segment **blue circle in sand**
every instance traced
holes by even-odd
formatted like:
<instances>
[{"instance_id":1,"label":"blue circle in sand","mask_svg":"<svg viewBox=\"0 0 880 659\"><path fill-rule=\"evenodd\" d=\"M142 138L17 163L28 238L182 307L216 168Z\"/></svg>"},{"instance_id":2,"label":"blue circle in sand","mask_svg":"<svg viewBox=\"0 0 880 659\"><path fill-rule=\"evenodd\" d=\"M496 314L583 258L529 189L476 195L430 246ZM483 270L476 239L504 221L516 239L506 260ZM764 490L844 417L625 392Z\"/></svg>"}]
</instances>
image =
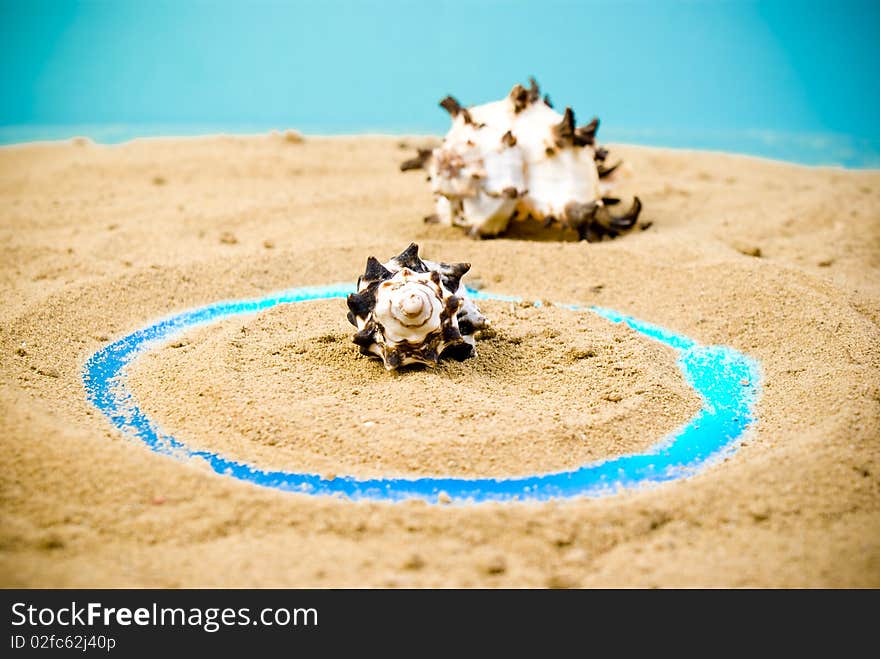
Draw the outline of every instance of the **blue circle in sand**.
<instances>
[{"instance_id":1,"label":"blue circle in sand","mask_svg":"<svg viewBox=\"0 0 880 659\"><path fill-rule=\"evenodd\" d=\"M673 348L677 354L676 362L687 381L702 398L702 408L687 424L660 440L647 451L590 463L573 470L512 478L382 478L362 479L346 476L327 479L315 474L266 470L208 451L190 449L180 440L164 432L139 407L127 384L126 367L139 355L183 331L231 317L259 312L278 305L344 298L354 290L349 284L320 287L298 288L257 299L220 302L174 315L131 333L94 353L85 363L83 379L87 397L119 430L144 442L153 451L181 459L202 458L214 472L267 487L312 495L339 495L355 500L391 500L420 499L435 503L443 492L453 501L468 502L524 500L544 500L582 496L599 497L613 494L622 489L667 482L690 476L732 451L754 420L754 407L758 397L760 373L757 361L727 346L701 346L690 338L605 308L558 304L574 312L590 312L616 323L623 323L643 335ZM470 290L472 298L484 300L521 301L515 297Z\"/></svg>"}]
</instances>

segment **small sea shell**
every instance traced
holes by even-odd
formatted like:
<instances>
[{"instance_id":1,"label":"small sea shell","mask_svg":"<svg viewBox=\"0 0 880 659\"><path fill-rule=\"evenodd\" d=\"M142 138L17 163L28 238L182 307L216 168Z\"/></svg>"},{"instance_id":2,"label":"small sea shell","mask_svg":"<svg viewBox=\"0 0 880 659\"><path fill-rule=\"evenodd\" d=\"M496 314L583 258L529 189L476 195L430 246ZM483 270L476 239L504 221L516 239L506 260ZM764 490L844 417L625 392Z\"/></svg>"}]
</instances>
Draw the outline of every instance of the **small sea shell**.
<instances>
[{"instance_id":1,"label":"small sea shell","mask_svg":"<svg viewBox=\"0 0 880 659\"><path fill-rule=\"evenodd\" d=\"M420 259L417 245L413 243L402 253L383 264L374 257L368 258L365 273L358 279L357 292L348 296L348 319L358 330L353 339L363 353L381 358L388 371L410 364L436 365L443 354L462 361L475 354L475 334L490 325L469 296L460 278L471 268L469 263L437 263Z\"/></svg>"},{"instance_id":2,"label":"small sea shell","mask_svg":"<svg viewBox=\"0 0 880 659\"><path fill-rule=\"evenodd\" d=\"M453 124L439 148L419 150L418 156L400 165L403 170L425 168L428 172L436 202L436 213L432 220L464 228L474 237L496 236L507 229L511 220L535 220L549 225L555 222L578 231L581 238L591 241L617 236L635 226L641 208L641 201L636 196L630 209L617 217L607 209L621 200L607 196L610 186L608 180L619 164L605 166L608 151L596 145L595 136L600 122L595 118L584 126L576 127L573 111L568 107L562 115L552 108L546 95L542 101L536 81L532 78L529 89L517 84L506 99L464 109L451 95L439 103L452 116Z\"/></svg>"}]
</instances>

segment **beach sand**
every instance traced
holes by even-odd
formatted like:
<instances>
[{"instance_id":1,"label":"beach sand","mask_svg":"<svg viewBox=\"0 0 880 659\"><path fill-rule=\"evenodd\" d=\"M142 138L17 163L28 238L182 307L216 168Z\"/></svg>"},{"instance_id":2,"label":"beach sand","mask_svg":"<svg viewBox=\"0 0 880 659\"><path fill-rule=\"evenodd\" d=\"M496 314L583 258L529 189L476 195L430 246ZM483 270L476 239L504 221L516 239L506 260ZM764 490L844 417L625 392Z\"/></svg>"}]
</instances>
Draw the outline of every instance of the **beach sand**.
<instances>
[{"instance_id":1,"label":"beach sand","mask_svg":"<svg viewBox=\"0 0 880 659\"><path fill-rule=\"evenodd\" d=\"M275 136L145 140L103 147L85 140L0 148L0 291L0 586L210 586L880 586L880 173L803 167L738 156L611 145L629 168L619 192L642 197L650 229L596 245L522 229L511 238L474 242L455 229L421 223L433 206L423 173L400 174L397 165L428 139L371 137L291 139ZM370 254L384 260L418 241L424 258L473 263L467 280L495 293L607 307L671 328L703 343L729 345L759 360L763 375L756 424L737 452L690 479L599 499L476 505L351 502L262 489L155 453L118 432L84 399L82 364L96 349L158 318L213 301L260 296L283 288L355 281ZM557 470L644 449L685 422L701 405L676 368L674 352L626 328L559 308L481 301L495 328L474 360L393 374L356 353L342 300L270 309L196 330L140 358L131 368L131 386L143 408L186 443L258 464L330 475L520 475Z\"/></svg>"}]
</instances>

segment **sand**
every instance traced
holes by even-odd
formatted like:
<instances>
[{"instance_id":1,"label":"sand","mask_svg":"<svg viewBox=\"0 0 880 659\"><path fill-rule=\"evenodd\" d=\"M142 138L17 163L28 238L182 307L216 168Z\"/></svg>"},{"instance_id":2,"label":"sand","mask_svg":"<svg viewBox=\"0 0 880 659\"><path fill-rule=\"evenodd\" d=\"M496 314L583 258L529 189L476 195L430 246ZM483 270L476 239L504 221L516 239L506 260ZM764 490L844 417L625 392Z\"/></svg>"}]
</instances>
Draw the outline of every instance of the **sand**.
<instances>
[{"instance_id":1,"label":"sand","mask_svg":"<svg viewBox=\"0 0 880 659\"><path fill-rule=\"evenodd\" d=\"M700 407L700 400L675 366L673 351L656 343L646 344L634 332L591 315L558 309L522 308L499 302L481 304L495 325L495 336L479 344L478 358L464 362L448 360L435 370L409 369L396 375L386 373L383 366L353 350L344 302L338 301L281 307L249 319L232 321L200 331L146 355L131 372L132 389L141 407L174 436L195 438L191 445L269 468L364 477L432 475L504 477L572 469L592 460L641 451L686 422Z\"/></svg>"},{"instance_id":2,"label":"sand","mask_svg":"<svg viewBox=\"0 0 880 659\"><path fill-rule=\"evenodd\" d=\"M880 173L802 167L737 156L619 146L631 172L620 192L640 194L651 229L601 244L577 243L571 235L520 233L511 238L473 242L454 229L421 223L432 203L423 175L398 173L397 164L410 153L397 138L307 138L302 143L275 135L139 141L103 147L85 141L0 148L0 291L0 586L880 586ZM159 317L216 300L257 296L289 287L355 281L368 255L389 258L414 239L428 258L471 261L470 279L496 293L611 307L711 344L727 344L760 360L763 376L757 422L739 451L691 479L605 498L536 503L461 505L354 503L263 489L155 454L117 432L83 397L82 364L97 348ZM477 360L391 375L350 345L342 303L329 301L272 310L198 329L138 360L130 379L141 405L187 443L269 466L340 475L516 475L555 470L644 448L684 422L700 405L675 366L673 352L622 327L562 309L484 302L496 333L480 343Z\"/></svg>"}]
</instances>

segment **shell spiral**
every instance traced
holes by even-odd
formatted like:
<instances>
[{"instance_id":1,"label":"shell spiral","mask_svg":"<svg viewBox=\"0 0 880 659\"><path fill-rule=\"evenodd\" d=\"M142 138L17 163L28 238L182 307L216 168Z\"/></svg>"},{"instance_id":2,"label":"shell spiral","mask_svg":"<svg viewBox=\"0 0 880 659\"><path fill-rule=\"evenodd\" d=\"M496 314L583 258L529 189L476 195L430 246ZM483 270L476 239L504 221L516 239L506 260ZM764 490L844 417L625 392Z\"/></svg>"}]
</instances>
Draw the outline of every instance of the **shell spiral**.
<instances>
[{"instance_id":1,"label":"shell spiral","mask_svg":"<svg viewBox=\"0 0 880 659\"><path fill-rule=\"evenodd\" d=\"M420 259L417 245L413 242L405 251L383 264L374 257L368 258L365 273L358 279L357 292L348 297L348 319L358 330L353 339L363 354L379 357L389 371L410 364L436 365L443 355L462 360L475 354L475 334L488 326L488 322L468 295L461 279L471 266L466 263L437 263Z\"/></svg>"},{"instance_id":2,"label":"shell spiral","mask_svg":"<svg viewBox=\"0 0 880 659\"><path fill-rule=\"evenodd\" d=\"M610 178L620 163L606 167L607 150L597 145L595 138L599 123L597 118L577 128L573 110L567 107L562 115L553 109L548 97L541 98L537 83L531 78L529 89L516 84L506 99L466 108L450 95L439 104L451 114L453 123L439 148L419 150L418 156L402 164L401 170L427 168L435 199L436 214L428 219L463 228L473 237L495 236L504 232L512 220L536 220L548 225L555 223L576 230L582 239L594 241L617 236L635 226L641 209L641 201L636 196L630 209L621 215L613 215L608 208L621 200L606 195L610 189Z\"/></svg>"}]
</instances>

